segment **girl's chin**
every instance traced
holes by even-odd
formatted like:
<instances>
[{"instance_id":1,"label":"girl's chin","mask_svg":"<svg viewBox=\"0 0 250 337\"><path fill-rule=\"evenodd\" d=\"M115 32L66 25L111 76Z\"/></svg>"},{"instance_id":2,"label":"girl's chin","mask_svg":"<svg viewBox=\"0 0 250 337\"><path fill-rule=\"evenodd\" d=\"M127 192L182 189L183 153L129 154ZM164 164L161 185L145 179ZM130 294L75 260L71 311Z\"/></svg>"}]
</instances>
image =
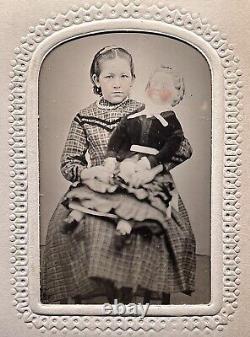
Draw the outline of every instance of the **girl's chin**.
<instances>
[{"instance_id":1,"label":"girl's chin","mask_svg":"<svg viewBox=\"0 0 250 337\"><path fill-rule=\"evenodd\" d=\"M108 99L108 101L112 104L118 104L122 102L125 98L126 97L112 97L112 99Z\"/></svg>"}]
</instances>

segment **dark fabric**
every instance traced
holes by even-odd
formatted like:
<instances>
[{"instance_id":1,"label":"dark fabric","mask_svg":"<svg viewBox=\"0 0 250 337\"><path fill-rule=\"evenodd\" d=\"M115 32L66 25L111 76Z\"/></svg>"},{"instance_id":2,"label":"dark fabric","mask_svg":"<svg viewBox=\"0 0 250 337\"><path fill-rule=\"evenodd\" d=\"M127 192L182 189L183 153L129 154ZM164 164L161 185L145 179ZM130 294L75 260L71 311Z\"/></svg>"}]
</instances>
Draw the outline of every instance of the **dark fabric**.
<instances>
[{"instance_id":1,"label":"dark fabric","mask_svg":"<svg viewBox=\"0 0 250 337\"><path fill-rule=\"evenodd\" d=\"M102 182L95 178L86 180L83 184L70 190L62 204L66 207L72 202L79 207L83 207L87 209L103 213L111 214L130 222L138 222L146 220L150 220L158 222L164 226L166 221L166 215L172 199L171 193L177 194L173 180L173 179L170 173L161 173L156 176L152 182L145 184L139 188L132 187L126 184L115 175L110 183ZM104 169L102 166L96 168ZM153 228L157 226L152 225Z\"/></svg>"},{"instance_id":2,"label":"dark fabric","mask_svg":"<svg viewBox=\"0 0 250 337\"><path fill-rule=\"evenodd\" d=\"M144 115L139 117L129 119L127 116L123 117L111 136L108 144L107 157L115 157L120 161L133 154L130 150L132 144L151 147L160 151L156 156L151 155L147 156L151 164L151 167L168 162L170 161L172 156L175 154L184 138L182 128L174 112L168 111L169 112L164 112L160 115L168 122L168 125L164 127L158 119L154 117L148 118Z\"/></svg>"}]
</instances>

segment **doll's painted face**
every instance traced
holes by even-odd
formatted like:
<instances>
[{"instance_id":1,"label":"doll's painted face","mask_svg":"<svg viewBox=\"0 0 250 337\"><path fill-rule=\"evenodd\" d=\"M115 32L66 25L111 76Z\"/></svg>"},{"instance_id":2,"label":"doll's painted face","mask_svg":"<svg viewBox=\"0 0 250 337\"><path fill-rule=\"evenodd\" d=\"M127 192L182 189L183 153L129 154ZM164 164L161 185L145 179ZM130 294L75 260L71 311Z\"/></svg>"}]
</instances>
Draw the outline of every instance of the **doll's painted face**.
<instances>
[{"instance_id":1,"label":"doll's painted face","mask_svg":"<svg viewBox=\"0 0 250 337\"><path fill-rule=\"evenodd\" d=\"M133 82L133 78L131 72L130 65L127 59L123 58L117 56L116 58L112 59L103 60L101 63L101 71L99 77L93 74L93 79L97 87L100 87L102 92L102 96L111 103L116 104L121 103L127 96L128 98Z\"/></svg>"},{"instance_id":2,"label":"doll's painted face","mask_svg":"<svg viewBox=\"0 0 250 337\"><path fill-rule=\"evenodd\" d=\"M175 87L174 86L173 79L171 75L163 71L158 71L153 74L153 75L148 83L147 87L146 88L146 94L149 99L155 104L158 105L171 106L175 97L177 92Z\"/></svg>"}]
</instances>

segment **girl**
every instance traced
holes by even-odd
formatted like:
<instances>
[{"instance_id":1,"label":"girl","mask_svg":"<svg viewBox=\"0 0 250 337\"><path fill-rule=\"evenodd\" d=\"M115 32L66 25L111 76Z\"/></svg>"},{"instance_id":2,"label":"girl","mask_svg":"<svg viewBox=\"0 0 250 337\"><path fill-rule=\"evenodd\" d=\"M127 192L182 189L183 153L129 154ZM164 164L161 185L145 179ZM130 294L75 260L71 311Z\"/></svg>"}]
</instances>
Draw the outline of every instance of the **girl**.
<instances>
[{"instance_id":1,"label":"girl","mask_svg":"<svg viewBox=\"0 0 250 337\"><path fill-rule=\"evenodd\" d=\"M155 226L146 223L142 226L141 221L146 220L154 220L160 222L162 226L168 227L166 223L166 217L170 217L172 196L177 194L172 178L169 173L164 175L164 182L159 174L163 171L163 164L168 163L184 139L182 128L171 108L182 100L184 93L184 84L182 78L175 73L171 68L162 66L153 73L148 83L145 91L146 97L146 107L143 111L124 116L112 134L108 145L107 158L104 163L104 168L110 168L110 173L121 179L116 179L102 175L103 168L98 166L85 171L81 178L84 186L69 192L67 196L70 206L73 210L68 217L64 226L64 231L73 230L84 214L80 211L91 212L96 215L112 217L117 220L117 234L124 238L131 233L132 227L143 229L156 230ZM123 240L117 240L117 247L121 246ZM125 192L127 196L118 194L118 190ZM118 166L115 174L115 168L118 162L122 162ZM135 222L133 227L132 222L140 221L139 226ZM90 193L89 188L93 191L100 193ZM154 184L148 184L153 180ZM115 192L115 196L109 194ZM100 211L110 211L105 213ZM135 198L131 197L133 193Z\"/></svg>"},{"instance_id":2,"label":"girl","mask_svg":"<svg viewBox=\"0 0 250 337\"><path fill-rule=\"evenodd\" d=\"M110 219L87 215L71 235L63 235L60 230L64 220L71 212L60 202L51 219L47 233L42 272L42 301L49 303L61 302L67 303L66 298L75 297L78 303L78 296L89 298L100 295L106 295L111 303L116 298L126 303L130 300L131 289L137 289L142 295L146 291L153 291L158 298L174 290L193 290L186 286L180 286L176 281L174 266L168 258L168 253L162 237L153 237L150 244L139 235L133 234L131 244L118 253L114 243L115 229L110 223ZM79 182L87 166L86 154L88 150L91 167L103 164L110 135L123 116L144 110L144 105L129 98L129 94L135 78L133 61L131 56L126 50L116 47L106 47L99 51L94 58L91 66L90 75L94 91L101 98L78 113L72 122L63 153L61 163L61 170L65 178L74 183ZM190 228L186 211L180 198L179 200L179 211L176 215L179 231L184 233L183 237L190 237ZM188 141L184 140L176 154L165 167L171 168L190 157L191 149ZM111 170L107 167L102 169L102 177L105 172L109 175Z\"/></svg>"}]
</instances>

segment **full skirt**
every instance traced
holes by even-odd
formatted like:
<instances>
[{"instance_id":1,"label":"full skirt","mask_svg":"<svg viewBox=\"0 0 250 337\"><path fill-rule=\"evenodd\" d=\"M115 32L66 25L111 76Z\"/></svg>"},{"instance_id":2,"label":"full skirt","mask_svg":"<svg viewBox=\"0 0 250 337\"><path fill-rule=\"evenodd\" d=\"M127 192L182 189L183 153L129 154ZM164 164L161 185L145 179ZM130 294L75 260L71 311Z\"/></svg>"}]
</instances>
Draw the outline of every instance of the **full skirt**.
<instances>
[{"instance_id":1,"label":"full skirt","mask_svg":"<svg viewBox=\"0 0 250 337\"><path fill-rule=\"evenodd\" d=\"M195 275L195 240L186 210L180 196L178 202L178 210L172 208L172 216L167 221L166 235L147 237L135 233L131 233L131 242L118 250L115 244L115 225L111 220L87 214L72 234L61 234L61 224L70 212L60 201L53 215L49 224L41 268L41 298L43 303L54 303L69 297L80 296L87 299L95 296L106 295L105 281L111 282L115 287L120 288L124 287L132 289L134 294L139 294L145 290L153 292L159 299L163 293L183 292L189 294L194 291Z\"/></svg>"}]
</instances>

